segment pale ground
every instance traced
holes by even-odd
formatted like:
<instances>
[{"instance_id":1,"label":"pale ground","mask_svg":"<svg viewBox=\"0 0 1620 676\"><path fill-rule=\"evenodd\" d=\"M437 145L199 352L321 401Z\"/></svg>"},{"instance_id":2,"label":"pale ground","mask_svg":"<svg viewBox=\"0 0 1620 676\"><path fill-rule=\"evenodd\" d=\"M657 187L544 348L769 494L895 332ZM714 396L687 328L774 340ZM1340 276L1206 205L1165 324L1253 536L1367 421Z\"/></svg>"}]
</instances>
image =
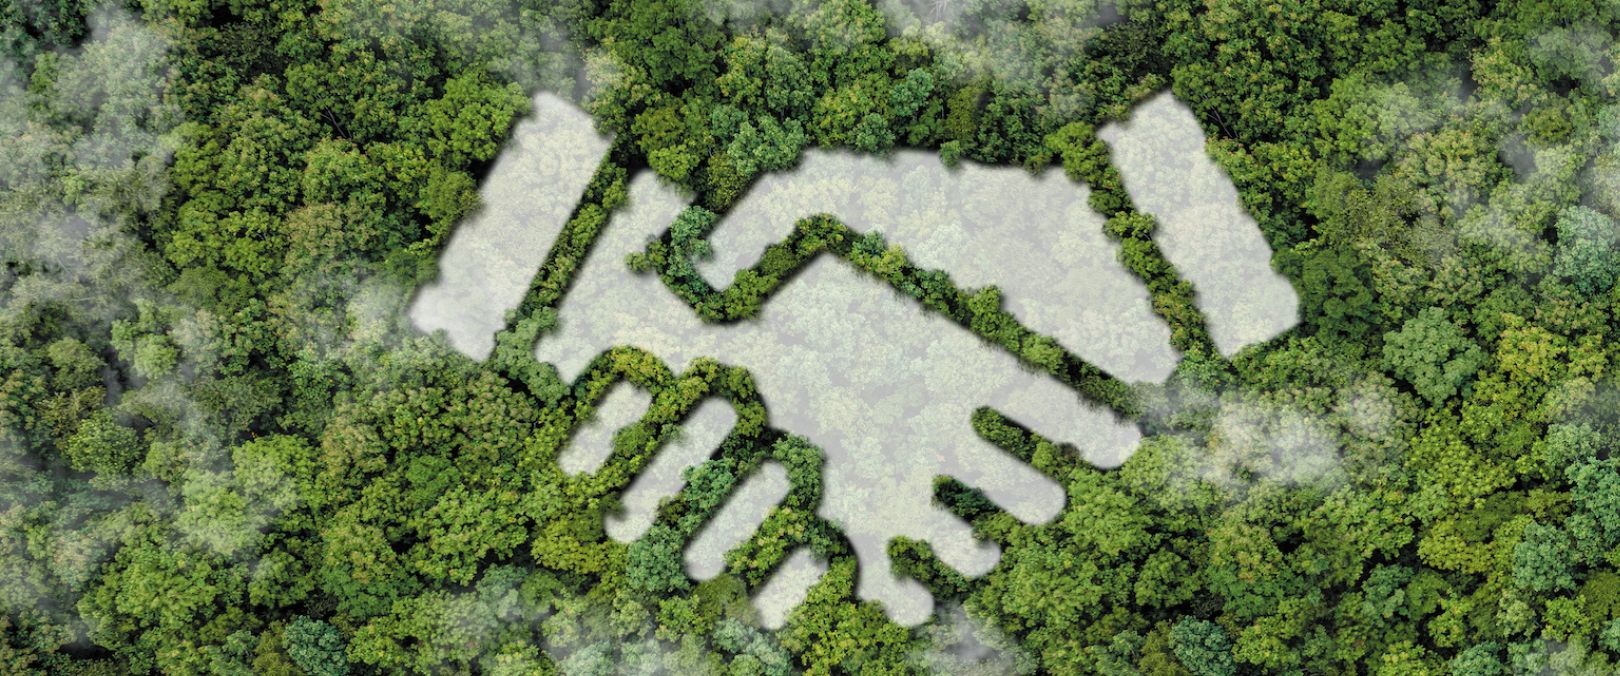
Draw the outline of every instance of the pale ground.
<instances>
[{"instance_id":1,"label":"pale ground","mask_svg":"<svg viewBox=\"0 0 1620 676\"><path fill-rule=\"evenodd\" d=\"M892 575L885 546L898 535L927 541L946 564L971 577L987 573L1000 558L997 546L974 539L967 525L931 500L934 476L951 476L979 489L1025 523L1043 523L1059 514L1066 498L1060 485L976 436L969 421L975 409L988 406L1052 440L1075 444L1089 462L1107 468L1123 463L1140 440L1136 427L1082 401L1075 392L841 260L822 255L784 285L755 318L726 324L707 324L651 274L633 273L624 260L663 233L687 205L687 199L645 171L631 182L629 203L607 223L559 308L559 327L539 340L535 354L570 381L596 356L612 346L634 346L656 355L678 372L701 356L745 368L754 376L775 428L806 437L827 454L821 514L849 536L861 567L858 596L881 603L895 621L912 626L930 617L934 601L920 584ZM877 231L921 267L945 270L961 288L997 285L1019 321L1122 380L1161 382L1179 360L1143 285L1116 260L1118 250L1087 205L1087 189L1052 170L1035 176L1016 167L945 166L931 154L906 150L885 159L812 149L796 170L764 177L709 236L717 255L697 269L720 288L807 215L830 214L859 232ZM485 207L454 235L441 262L441 280L418 295L410 317L423 330L445 329L456 349L481 360L551 246L609 142L593 132L588 117L544 93L481 190ZM1297 301L1290 286L1269 268L1269 250L1223 173L1203 154L1203 137L1189 111L1165 94L1140 107L1129 123L1104 129L1134 199L1162 222L1156 239L1193 284L1219 348L1228 353L1292 326ZM622 513L606 517L613 538L633 541L649 528L658 501L681 490L681 471L708 458L736 419L728 406L708 401L624 494ZM686 549L687 572L700 580L722 572L725 552L743 541L788 491L783 467L770 462L743 480L726 505ZM567 473L594 472L609 455L613 431L637 419L649 403L645 394L621 384L559 459ZM757 593L763 622L778 625L826 567L801 549ZM1222 252L1195 255L1194 244Z\"/></svg>"}]
</instances>

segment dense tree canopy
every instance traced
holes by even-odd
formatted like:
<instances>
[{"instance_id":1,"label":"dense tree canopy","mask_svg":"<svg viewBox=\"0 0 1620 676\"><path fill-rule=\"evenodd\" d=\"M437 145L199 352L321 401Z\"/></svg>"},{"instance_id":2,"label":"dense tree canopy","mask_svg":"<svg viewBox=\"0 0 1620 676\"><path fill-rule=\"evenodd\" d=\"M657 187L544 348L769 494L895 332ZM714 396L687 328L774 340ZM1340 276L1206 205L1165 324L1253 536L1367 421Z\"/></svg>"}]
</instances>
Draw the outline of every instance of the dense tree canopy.
<instances>
[{"instance_id":1,"label":"dense tree canopy","mask_svg":"<svg viewBox=\"0 0 1620 676\"><path fill-rule=\"evenodd\" d=\"M1605 0L1085 0L952 3L850 0L465 0L45 1L0 2L0 672L11 673L599 673L664 669L676 673L904 672L940 668L1122 674L1438 674L1613 673L1620 665L1620 393L1612 367L1620 269L1620 9ZM747 373L714 361L672 366L629 346L607 352L574 384L529 357L585 254L640 170L680 184L698 204L638 260L710 321L750 317L809 256L836 255L1121 414L1139 419L1147 440L1123 467L1103 472L986 410L974 429L1065 485L1070 501L1053 523L1025 526L961 483L937 481L936 499L1002 548L1001 564L977 580L950 571L923 542L894 542L895 563L956 612L909 630L855 597L858 569L846 538L818 517L820 452L774 429ZM809 219L729 288L715 291L691 273L703 231L764 172L788 169L808 147L933 149L947 159L1058 168L1087 186L1126 267L1143 280L1185 360L1166 385L1121 384L1017 323L994 290L968 290L827 218ZM615 145L488 362L475 363L407 325L404 309L458 221L477 208L479 181L540 89L581 99ZM1303 302L1298 328L1227 359L1214 352L1192 287L1161 256L1095 131L1164 88L1188 103ZM739 426L661 510L649 535L627 546L605 536L601 516L704 398L721 398L738 410ZM767 460L787 466L793 490L713 581L690 580L679 553L746 474ZM645 417L619 434L603 471L570 478L555 459L617 381L654 396ZM747 599L797 545L828 560L828 571L780 631L762 630Z\"/></svg>"}]
</instances>

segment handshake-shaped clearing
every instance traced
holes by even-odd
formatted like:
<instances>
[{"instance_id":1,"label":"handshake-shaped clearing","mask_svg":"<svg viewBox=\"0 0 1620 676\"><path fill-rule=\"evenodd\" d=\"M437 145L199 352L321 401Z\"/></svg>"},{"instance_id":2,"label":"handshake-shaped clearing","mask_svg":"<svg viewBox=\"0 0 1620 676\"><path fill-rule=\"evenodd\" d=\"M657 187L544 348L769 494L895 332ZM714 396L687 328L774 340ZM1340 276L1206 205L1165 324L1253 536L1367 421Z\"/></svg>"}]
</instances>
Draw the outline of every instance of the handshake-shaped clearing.
<instances>
[{"instance_id":1,"label":"handshake-shaped clearing","mask_svg":"<svg viewBox=\"0 0 1620 676\"><path fill-rule=\"evenodd\" d=\"M769 299L758 316L731 323L706 323L652 273L632 272L625 260L661 235L687 206L687 199L646 171L631 181L627 206L611 217L558 308L558 328L540 339L535 353L570 381L596 356L614 346L632 346L656 355L677 370L701 356L749 370L778 429L808 438L827 454L819 514L846 533L861 567L857 595L883 604L892 620L913 626L930 616L933 600L920 584L893 575L885 547L897 535L927 541L943 562L969 577L987 573L1000 558L997 547L974 539L969 526L932 501L934 476L949 476L981 490L996 504L1024 522L1041 523L1058 515L1066 498L1059 484L974 434L973 411L986 406L1051 440L1075 444L1090 463L1109 468L1124 462L1140 440L1137 427L1089 404L1053 377L1021 366L1016 357L839 260L819 256ZM934 154L906 150L886 158L812 149L793 170L765 176L722 218L708 238L715 254L696 268L714 287L724 287L808 216L828 215L859 232L878 232L919 268L943 270L959 288L999 287L1006 310L1027 327L1120 380L1162 382L1179 360L1143 284L1118 262L1118 249L1088 205L1089 190L1053 168L1036 175L1016 167L946 166ZM1100 132L1137 208L1159 221L1153 239L1193 288L1217 349L1227 354L1285 331L1296 323L1297 299L1291 286L1270 268L1271 251L1224 174L1203 154L1204 137L1190 111L1163 93ZM409 312L418 329L445 331L453 347L475 359L487 358L508 311L518 306L609 145L582 111L542 93L481 188L483 207L456 230L440 263L440 278L420 292ZM608 518L607 533L623 542L645 534L659 501L682 489L682 470L707 460L736 419L729 407L711 399L690 415L682 435L662 451L622 496L623 513ZM785 471L770 462L742 482L728 503L686 549L687 572L699 580L721 573L725 551L744 540L788 490ZM621 382L559 460L570 474L594 471L607 458L613 429L637 420L649 400ZM822 564L802 549L789 557L754 599L767 625L776 627L819 574Z\"/></svg>"}]
</instances>

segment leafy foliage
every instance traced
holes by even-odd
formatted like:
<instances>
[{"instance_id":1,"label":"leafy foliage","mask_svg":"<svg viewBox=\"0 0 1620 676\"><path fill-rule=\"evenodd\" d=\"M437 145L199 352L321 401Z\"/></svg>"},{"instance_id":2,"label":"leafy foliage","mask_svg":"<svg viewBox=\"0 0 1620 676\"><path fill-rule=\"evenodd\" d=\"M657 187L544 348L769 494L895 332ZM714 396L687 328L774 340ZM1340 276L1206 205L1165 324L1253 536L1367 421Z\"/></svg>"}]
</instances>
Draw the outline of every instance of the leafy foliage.
<instances>
[{"instance_id":1,"label":"leafy foliage","mask_svg":"<svg viewBox=\"0 0 1620 676\"><path fill-rule=\"evenodd\" d=\"M1065 484L1071 501L1052 524L1027 527L953 480L938 481L935 498L1003 549L1002 565L978 580L951 574L918 542L895 543L896 566L1027 652L1011 662L1049 673L1612 673L1620 656L1620 389L1614 379L1620 114L1612 68L1620 20L1609 3L1444 1L870 3L701 0L141 2L140 13L70 0L0 3L0 571L0 672L266 673L652 671L682 673L901 672L921 669L941 625L906 631L854 596L858 575L847 541L814 514L820 491L817 449L774 430L747 373L708 361L678 373L644 352L616 348L572 384L528 355L636 171L646 168L690 190L696 203L638 262L710 321L749 318L813 255L834 254L1124 415L1138 416L1149 438L1121 469L1102 472L986 410L974 430ZM1166 386L1120 384L1017 323L994 290L967 290L827 218L811 218L723 292L691 272L706 229L764 172L790 169L806 147L929 148L948 158L1062 169L1087 186L1126 267L1142 279L1186 360ZM477 365L403 324L403 309L457 222L478 207L477 185L536 89L581 95L615 145L488 362ZM1303 299L1298 329L1227 361L1214 353L1190 288L1156 250L1152 219L1135 211L1094 131L1165 87L1193 105L1210 143ZM660 509L651 536L627 546L606 538L600 518L699 401L715 396L738 410L738 428ZM790 468L791 494L715 579L697 584L681 572L680 551L747 472L767 458ZM595 475L565 477L554 459L613 382L648 390L655 402ZM756 630L748 598L795 546L826 558L830 570L780 632Z\"/></svg>"},{"instance_id":2,"label":"leafy foliage","mask_svg":"<svg viewBox=\"0 0 1620 676\"><path fill-rule=\"evenodd\" d=\"M1457 325L1448 319L1442 308L1426 308L1415 317L1404 324L1400 330L1386 334L1383 353L1385 361L1393 372L1411 384L1420 395L1431 402L1439 403L1455 395L1484 364L1486 355Z\"/></svg>"}]
</instances>

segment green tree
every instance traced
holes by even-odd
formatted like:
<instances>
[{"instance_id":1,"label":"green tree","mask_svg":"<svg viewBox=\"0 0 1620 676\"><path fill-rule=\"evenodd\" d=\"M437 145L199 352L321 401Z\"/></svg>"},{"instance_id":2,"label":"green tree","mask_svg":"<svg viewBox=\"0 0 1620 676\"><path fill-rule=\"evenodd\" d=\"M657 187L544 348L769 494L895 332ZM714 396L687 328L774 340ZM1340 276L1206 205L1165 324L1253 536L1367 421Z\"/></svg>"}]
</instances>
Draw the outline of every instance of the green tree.
<instances>
[{"instance_id":1,"label":"green tree","mask_svg":"<svg viewBox=\"0 0 1620 676\"><path fill-rule=\"evenodd\" d=\"M299 614L284 628L283 637L288 657L301 669L312 676L343 676L348 673L348 663L344 656L345 641L337 628L323 621Z\"/></svg>"},{"instance_id":2,"label":"green tree","mask_svg":"<svg viewBox=\"0 0 1620 676\"><path fill-rule=\"evenodd\" d=\"M1613 550L1620 545L1620 463L1613 458L1583 460L1569 467L1566 475L1572 487L1569 494L1576 510L1565 521L1565 528L1573 539L1575 548L1587 561L1594 563L1605 561L1611 566L1615 565Z\"/></svg>"},{"instance_id":3,"label":"green tree","mask_svg":"<svg viewBox=\"0 0 1620 676\"><path fill-rule=\"evenodd\" d=\"M1448 664L1450 673L1454 676L1499 676L1508 672L1499 655L1503 647L1495 643L1485 643L1472 646L1458 653Z\"/></svg>"},{"instance_id":4,"label":"green tree","mask_svg":"<svg viewBox=\"0 0 1620 676\"><path fill-rule=\"evenodd\" d=\"M1554 268L1555 273L1568 279L1577 289L1586 294L1604 293L1611 288L1620 274L1620 235L1613 220L1605 214L1583 206L1574 206L1566 209L1559 214L1556 226L1558 242Z\"/></svg>"},{"instance_id":5,"label":"green tree","mask_svg":"<svg viewBox=\"0 0 1620 676\"><path fill-rule=\"evenodd\" d=\"M1523 538L1513 551L1513 577L1518 584L1533 591L1542 592L1573 589L1576 583L1574 572L1573 549L1570 536L1558 527L1534 523L1525 529Z\"/></svg>"},{"instance_id":6,"label":"green tree","mask_svg":"<svg viewBox=\"0 0 1620 676\"><path fill-rule=\"evenodd\" d=\"M1458 393L1487 360L1486 354L1460 327L1449 319L1444 309L1432 307L1421 311L1398 330L1385 334L1383 351L1384 363L1396 375L1412 385L1419 395L1434 403L1443 402Z\"/></svg>"},{"instance_id":7,"label":"green tree","mask_svg":"<svg viewBox=\"0 0 1620 676\"><path fill-rule=\"evenodd\" d=\"M1308 320L1330 336L1361 337L1378 325L1379 319L1372 289L1368 284L1366 266L1350 251L1342 249L1330 249L1306 255L1292 254L1283 258L1291 263L1296 257L1301 261L1297 272L1302 296L1301 303Z\"/></svg>"},{"instance_id":8,"label":"green tree","mask_svg":"<svg viewBox=\"0 0 1620 676\"><path fill-rule=\"evenodd\" d=\"M1185 618L1174 626L1170 635L1174 653L1182 666L1198 676L1232 676L1238 672L1232 658L1231 640L1220 626L1208 621L1194 618Z\"/></svg>"},{"instance_id":9,"label":"green tree","mask_svg":"<svg viewBox=\"0 0 1620 676\"><path fill-rule=\"evenodd\" d=\"M63 452L70 465L77 469L111 477L127 475L144 457L145 449L138 434L135 430L112 419L111 415L104 411L83 421L73 435L67 439Z\"/></svg>"}]
</instances>

